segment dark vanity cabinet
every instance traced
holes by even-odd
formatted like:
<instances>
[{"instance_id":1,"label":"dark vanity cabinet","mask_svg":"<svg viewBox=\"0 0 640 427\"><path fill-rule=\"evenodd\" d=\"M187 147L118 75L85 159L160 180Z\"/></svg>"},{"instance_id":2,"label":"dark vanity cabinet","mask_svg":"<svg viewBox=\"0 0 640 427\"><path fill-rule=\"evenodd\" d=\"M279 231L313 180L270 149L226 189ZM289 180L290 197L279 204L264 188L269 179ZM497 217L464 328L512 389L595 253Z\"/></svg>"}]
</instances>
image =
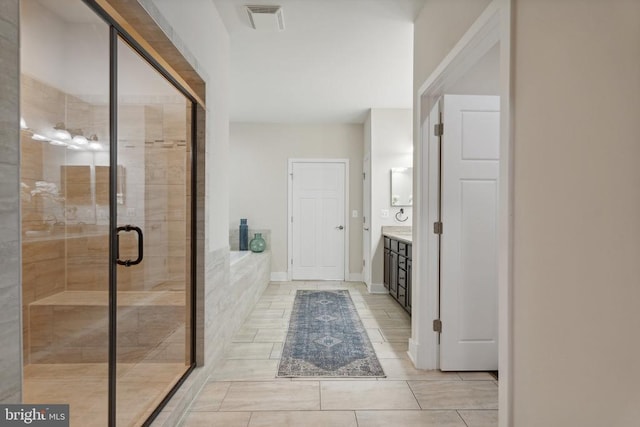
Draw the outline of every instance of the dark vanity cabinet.
<instances>
[{"instance_id":1,"label":"dark vanity cabinet","mask_svg":"<svg viewBox=\"0 0 640 427\"><path fill-rule=\"evenodd\" d=\"M411 313L411 271L412 267L411 252L411 243L384 236L384 285L388 289L389 293L407 312Z\"/></svg>"}]
</instances>

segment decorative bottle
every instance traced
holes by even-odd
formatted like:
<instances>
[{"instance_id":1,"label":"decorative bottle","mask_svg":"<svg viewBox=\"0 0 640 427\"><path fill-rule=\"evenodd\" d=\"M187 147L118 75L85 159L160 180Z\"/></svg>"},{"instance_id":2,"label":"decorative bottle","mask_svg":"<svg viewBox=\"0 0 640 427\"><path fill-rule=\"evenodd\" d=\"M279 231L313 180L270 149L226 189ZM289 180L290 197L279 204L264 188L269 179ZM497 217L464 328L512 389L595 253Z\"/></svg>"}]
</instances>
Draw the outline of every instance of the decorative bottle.
<instances>
[{"instance_id":1,"label":"decorative bottle","mask_svg":"<svg viewBox=\"0 0 640 427\"><path fill-rule=\"evenodd\" d=\"M264 251L266 247L266 243L264 239L262 238L262 234L260 233L255 233L254 238L251 240L250 244L250 248L252 252L254 252L259 253Z\"/></svg>"},{"instance_id":2,"label":"decorative bottle","mask_svg":"<svg viewBox=\"0 0 640 427\"><path fill-rule=\"evenodd\" d=\"M240 221L239 232L239 250L241 251L245 251L249 249L248 244L248 230L247 219L241 219Z\"/></svg>"}]
</instances>

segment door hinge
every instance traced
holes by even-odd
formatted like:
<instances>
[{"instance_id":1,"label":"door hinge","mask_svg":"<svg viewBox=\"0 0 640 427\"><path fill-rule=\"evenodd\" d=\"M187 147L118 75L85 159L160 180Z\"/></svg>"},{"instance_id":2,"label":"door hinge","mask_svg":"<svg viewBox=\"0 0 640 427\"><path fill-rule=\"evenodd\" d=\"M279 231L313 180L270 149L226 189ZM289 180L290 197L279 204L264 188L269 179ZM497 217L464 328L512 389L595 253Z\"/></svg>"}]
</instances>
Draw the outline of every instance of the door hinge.
<instances>
[{"instance_id":1,"label":"door hinge","mask_svg":"<svg viewBox=\"0 0 640 427\"><path fill-rule=\"evenodd\" d=\"M293 259L291 259L291 265L293 265Z\"/></svg>"},{"instance_id":2,"label":"door hinge","mask_svg":"<svg viewBox=\"0 0 640 427\"><path fill-rule=\"evenodd\" d=\"M433 321L433 331L435 332L442 333L442 322L440 319L436 319L434 320Z\"/></svg>"},{"instance_id":3,"label":"door hinge","mask_svg":"<svg viewBox=\"0 0 640 427\"><path fill-rule=\"evenodd\" d=\"M434 234L438 234L439 235L443 234L443 223L439 221L434 223Z\"/></svg>"},{"instance_id":4,"label":"door hinge","mask_svg":"<svg viewBox=\"0 0 640 427\"><path fill-rule=\"evenodd\" d=\"M439 123L434 125L434 136L441 136L443 135L444 125L443 123Z\"/></svg>"},{"instance_id":5,"label":"door hinge","mask_svg":"<svg viewBox=\"0 0 640 427\"><path fill-rule=\"evenodd\" d=\"M366 172L363 172L363 180L366 180Z\"/></svg>"},{"instance_id":6,"label":"door hinge","mask_svg":"<svg viewBox=\"0 0 640 427\"><path fill-rule=\"evenodd\" d=\"M364 259L363 260L363 268L366 264L366 263Z\"/></svg>"}]
</instances>

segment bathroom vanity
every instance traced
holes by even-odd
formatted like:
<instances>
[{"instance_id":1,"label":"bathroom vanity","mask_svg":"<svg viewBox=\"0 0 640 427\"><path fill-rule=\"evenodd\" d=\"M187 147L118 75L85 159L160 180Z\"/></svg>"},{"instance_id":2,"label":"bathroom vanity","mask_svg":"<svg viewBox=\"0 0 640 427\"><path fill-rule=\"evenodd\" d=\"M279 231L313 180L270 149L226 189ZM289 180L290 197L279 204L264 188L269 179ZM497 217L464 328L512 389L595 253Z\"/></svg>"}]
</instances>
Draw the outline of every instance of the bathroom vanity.
<instances>
[{"instance_id":1,"label":"bathroom vanity","mask_svg":"<svg viewBox=\"0 0 640 427\"><path fill-rule=\"evenodd\" d=\"M393 298L410 314L411 312L411 298L412 242L411 227L383 227L384 251L384 284Z\"/></svg>"}]
</instances>

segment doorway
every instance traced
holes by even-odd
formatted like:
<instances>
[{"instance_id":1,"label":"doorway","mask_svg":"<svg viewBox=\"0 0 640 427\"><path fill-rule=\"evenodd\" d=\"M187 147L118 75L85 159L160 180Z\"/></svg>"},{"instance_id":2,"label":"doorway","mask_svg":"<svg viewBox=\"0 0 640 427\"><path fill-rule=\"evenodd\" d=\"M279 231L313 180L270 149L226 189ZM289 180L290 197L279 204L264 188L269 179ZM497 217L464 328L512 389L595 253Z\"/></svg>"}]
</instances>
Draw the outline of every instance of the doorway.
<instances>
[{"instance_id":1,"label":"doorway","mask_svg":"<svg viewBox=\"0 0 640 427\"><path fill-rule=\"evenodd\" d=\"M346 183L348 182L348 160L289 160L289 231L290 241L289 252L290 256L289 273L291 280L345 280L347 266L346 257L348 253L348 229L346 208L348 199Z\"/></svg>"},{"instance_id":2,"label":"doorway","mask_svg":"<svg viewBox=\"0 0 640 427\"><path fill-rule=\"evenodd\" d=\"M418 90L417 114L420 130L420 142L415 145L417 172L418 222L414 224L418 238L414 243L415 249L421 261L413 271L414 282L422 285L415 288L412 322L412 337L409 343L409 354L417 367L424 369L439 369L439 336L435 320L439 319L438 264L438 240L433 228L439 217L437 205L430 202L429 194L438 193L437 183L430 179L430 170L433 166L435 154L429 150L429 114L439 98L446 93L496 95L500 97L500 124L497 240L498 328L499 332L498 357L500 381L499 394L500 427L510 425L512 417L512 326L511 288L512 266L512 223L513 219L512 190L512 115L510 71L511 63L511 6L508 0L493 0L434 71ZM469 72L485 64L484 60L491 52L496 54L493 70L484 81L495 84L493 93L475 92L484 87L467 78Z\"/></svg>"},{"instance_id":3,"label":"doorway","mask_svg":"<svg viewBox=\"0 0 640 427\"><path fill-rule=\"evenodd\" d=\"M26 0L21 1L21 201L22 205L24 402L70 404L71 426L147 426L172 392L194 366L193 287L194 228L192 199L193 187L195 101L158 66L133 39L92 2L76 0L59 7L49 2Z\"/></svg>"}]
</instances>

